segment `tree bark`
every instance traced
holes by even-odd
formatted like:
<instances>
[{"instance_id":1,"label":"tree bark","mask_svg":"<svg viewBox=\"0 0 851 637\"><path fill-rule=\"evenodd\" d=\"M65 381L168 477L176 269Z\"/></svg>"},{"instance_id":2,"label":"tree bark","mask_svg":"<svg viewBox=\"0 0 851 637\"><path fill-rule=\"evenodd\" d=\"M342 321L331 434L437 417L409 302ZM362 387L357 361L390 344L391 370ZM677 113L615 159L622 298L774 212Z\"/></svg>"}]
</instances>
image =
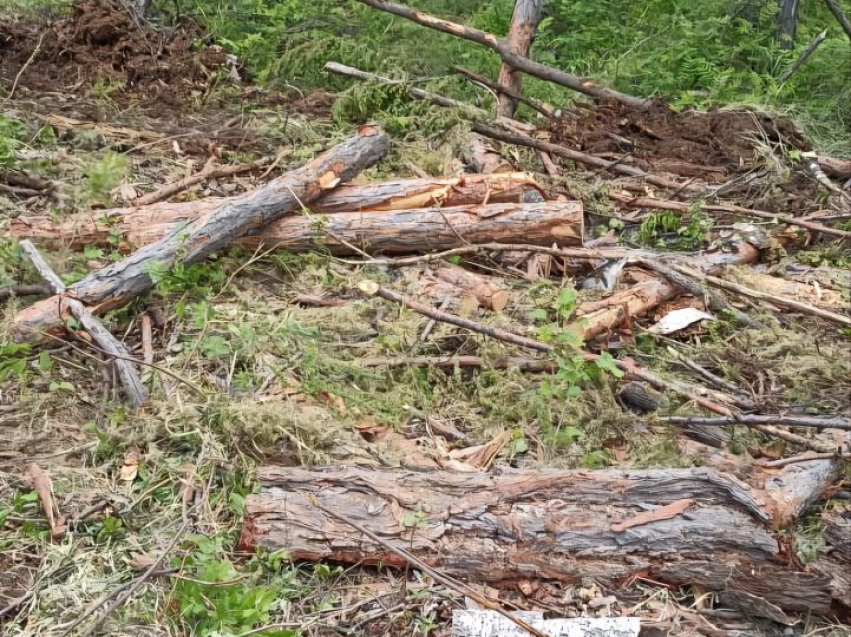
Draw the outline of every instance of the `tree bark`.
<instances>
[{"instance_id":1,"label":"tree bark","mask_svg":"<svg viewBox=\"0 0 851 637\"><path fill-rule=\"evenodd\" d=\"M829 613L832 600L830 578L820 573L805 573L788 564L779 543L766 526L771 519L748 488L733 478L704 468L639 471L506 471L495 476L482 473L420 472L342 468L314 469L262 467L259 471L260 493L247 497L240 549L286 549L293 560L332 560L352 563L403 566L398 556L320 510L314 502L344 515L449 575L469 580L494 582L531 577L576 583L586 576L613 587L635 576L677 585L698 585L723 596L725 601L751 613L790 623L785 612Z\"/></svg>"},{"instance_id":2,"label":"tree bark","mask_svg":"<svg viewBox=\"0 0 851 637\"><path fill-rule=\"evenodd\" d=\"M788 50L794 47L796 38L799 18L800 0L779 0L780 8L780 12L778 18L778 38L781 49Z\"/></svg>"},{"instance_id":3,"label":"tree bark","mask_svg":"<svg viewBox=\"0 0 851 637\"><path fill-rule=\"evenodd\" d=\"M457 247L466 243L510 242L520 235L531 244L547 245L578 246L582 244L583 210L580 202L545 202L536 204L509 203L427 208L381 212L359 212L337 213L322 217L300 215L284 218L237 240L239 244L253 249L261 246L294 252L302 252L320 248L336 255L357 255L350 245L375 255L406 254ZM160 223L153 225L138 225L139 218L124 233L128 241L138 245L148 244L174 232L177 223ZM108 239L108 225L93 222L86 230L78 233L71 243L75 248L88 244L105 244ZM57 243L62 235L54 228L50 235Z\"/></svg>"},{"instance_id":4,"label":"tree bark","mask_svg":"<svg viewBox=\"0 0 851 637\"><path fill-rule=\"evenodd\" d=\"M305 165L278 178L258 190L225 200L205 216L168 234L118 262L93 272L63 293L38 302L18 313L12 321L12 337L19 341L38 340L63 325L59 309L64 298L73 298L89 306L94 315L124 305L153 286L152 269L167 271L176 264L191 265L224 248L240 237L263 228L269 224L315 200L323 193L352 178L364 169L377 163L388 151L389 141L386 135L371 127L363 127L358 134L329 150Z\"/></svg>"},{"instance_id":5,"label":"tree bark","mask_svg":"<svg viewBox=\"0 0 851 637\"><path fill-rule=\"evenodd\" d=\"M496 52L504 62L514 69L563 86L584 94L602 99L611 99L638 110L645 110L650 107L651 101L622 93L599 85L590 80L539 63L513 52L504 40L486 32L437 18L409 7L381 0L357 0L369 6L404 18L426 27L448 34L475 42Z\"/></svg>"},{"instance_id":6,"label":"tree bark","mask_svg":"<svg viewBox=\"0 0 851 637\"><path fill-rule=\"evenodd\" d=\"M435 206L450 207L491 203L520 203L525 190L543 191L530 174L517 172L482 175L463 175L451 178L416 178L361 185L343 185L308 205L309 209L319 215L382 211L398 211ZM77 214L57 223L49 216L17 217L10 222L11 237L33 239L45 244L77 249L89 245L106 245L117 230L123 241L139 246L157 240L180 223L192 222L208 215L228 202L232 198L211 198L190 202L153 204L149 206L124 208ZM302 223L296 218L290 218L283 223ZM301 229L294 237L304 236ZM317 233L310 233L310 243ZM271 236L277 234L272 225Z\"/></svg>"},{"instance_id":7,"label":"tree bark","mask_svg":"<svg viewBox=\"0 0 851 637\"><path fill-rule=\"evenodd\" d=\"M528 58L537 27L542 17L543 0L515 0L515 4L506 45L513 53ZM518 101L512 97L511 92L519 95L522 85L522 74L503 61L500 70L498 83L507 86L510 93L501 93L498 97L498 115L505 117L513 117Z\"/></svg>"},{"instance_id":8,"label":"tree bark","mask_svg":"<svg viewBox=\"0 0 851 637\"><path fill-rule=\"evenodd\" d=\"M481 136L474 134L470 134L467 138L465 146L461 150L461 155L463 160L471 171L477 173L488 174L512 172L513 168L510 163L504 160Z\"/></svg>"},{"instance_id":9,"label":"tree bark","mask_svg":"<svg viewBox=\"0 0 851 637\"><path fill-rule=\"evenodd\" d=\"M819 165L824 172L832 177L840 179L847 179L851 178L851 160L847 160L839 159L827 156L818 156L817 160Z\"/></svg>"}]
</instances>

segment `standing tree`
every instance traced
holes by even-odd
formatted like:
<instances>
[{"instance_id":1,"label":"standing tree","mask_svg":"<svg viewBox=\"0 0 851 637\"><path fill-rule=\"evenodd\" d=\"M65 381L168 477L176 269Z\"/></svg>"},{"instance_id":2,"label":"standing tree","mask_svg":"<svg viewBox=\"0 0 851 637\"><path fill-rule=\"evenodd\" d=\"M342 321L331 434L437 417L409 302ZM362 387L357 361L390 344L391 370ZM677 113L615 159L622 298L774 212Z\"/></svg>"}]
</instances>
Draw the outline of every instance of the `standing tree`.
<instances>
[{"instance_id":1,"label":"standing tree","mask_svg":"<svg viewBox=\"0 0 851 637\"><path fill-rule=\"evenodd\" d=\"M543 0L516 0L507 41L509 48L516 54L527 57L542 15ZM521 89L522 74L514 69L508 64L504 62L501 66L498 82L509 89L515 94L519 94ZM508 94L500 93L498 99L498 115L512 118L518 102Z\"/></svg>"},{"instance_id":2,"label":"standing tree","mask_svg":"<svg viewBox=\"0 0 851 637\"><path fill-rule=\"evenodd\" d=\"M799 0L779 0L780 6L780 12L778 18L778 37L781 48L787 50L793 48L796 37L799 18L800 3Z\"/></svg>"}]
</instances>

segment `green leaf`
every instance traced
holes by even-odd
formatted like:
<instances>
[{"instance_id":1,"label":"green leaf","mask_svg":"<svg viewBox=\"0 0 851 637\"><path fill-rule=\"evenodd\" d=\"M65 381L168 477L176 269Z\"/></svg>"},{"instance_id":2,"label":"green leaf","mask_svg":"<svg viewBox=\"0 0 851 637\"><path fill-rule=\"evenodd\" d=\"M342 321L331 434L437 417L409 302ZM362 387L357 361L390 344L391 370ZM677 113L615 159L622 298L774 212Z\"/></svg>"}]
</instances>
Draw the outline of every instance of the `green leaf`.
<instances>
[{"instance_id":1,"label":"green leaf","mask_svg":"<svg viewBox=\"0 0 851 637\"><path fill-rule=\"evenodd\" d=\"M624 376L624 372L617 367L615 361L609 352L602 352L598 359L594 362L599 369L609 372L618 379Z\"/></svg>"},{"instance_id":2,"label":"green leaf","mask_svg":"<svg viewBox=\"0 0 851 637\"><path fill-rule=\"evenodd\" d=\"M45 372L50 371L53 366L53 361L51 356L47 351L43 351L39 354L38 363L38 367L40 371Z\"/></svg>"},{"instance_id":3,"label":"green leaf","mask_svg":"<svg viewBox=\"0 0 851 637\"><path fill-rule=\"evenodd\" d=\"M549 315L546 309L541 308L537 308L530 312L530 319L537 321L544 321L548 320Z\"/></svg>"}]
</instances>

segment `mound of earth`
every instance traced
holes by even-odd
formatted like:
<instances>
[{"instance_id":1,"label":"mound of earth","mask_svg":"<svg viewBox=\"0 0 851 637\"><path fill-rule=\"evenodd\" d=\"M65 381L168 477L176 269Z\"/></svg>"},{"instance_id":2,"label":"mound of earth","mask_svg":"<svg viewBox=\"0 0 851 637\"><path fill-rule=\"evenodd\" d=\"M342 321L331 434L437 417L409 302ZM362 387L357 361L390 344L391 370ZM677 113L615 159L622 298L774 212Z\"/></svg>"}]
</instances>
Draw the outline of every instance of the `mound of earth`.
<instances>
[{"instance_id":1,"label":"mound of earth","mask_svg":"<svg viewBox=\"0 0 851 637\"><path fill-rule=\"evenodd\" d=\"M666 172L686 176L716 177L720 179L756 167L759 162L758 147L760 143L810 151L810 145L791 120L767 114L743 110L718 109L703 113L691 111L676 112L657 100L649 110L640 113L616 102L597 102L593 111L577 117L569 114L553 120L549 129L552 141L595 155L627 161L649 172Z\"/></svg>"},{"instance_id":2,"label":"mound of earth","mask_svg":"<svg viewBox=\"0 0 851 637\"><path fill-rule=\"evenodd\" d=\"M80 0L74 6L70 17L52 24L38 25L0 21L0 77L11 85L19 73L18 90L28 90L34 92L73 91L102 82L116 93L131 96L140 94L170 103L176 103L193 91L206 89L216 77L228 73L230 64L226 52L219 46L196 47L195 43L204 39L199 25L188 23L173 29L157 29L141 23L122 6L109 0Z\"/></svg>"}]
</instances>

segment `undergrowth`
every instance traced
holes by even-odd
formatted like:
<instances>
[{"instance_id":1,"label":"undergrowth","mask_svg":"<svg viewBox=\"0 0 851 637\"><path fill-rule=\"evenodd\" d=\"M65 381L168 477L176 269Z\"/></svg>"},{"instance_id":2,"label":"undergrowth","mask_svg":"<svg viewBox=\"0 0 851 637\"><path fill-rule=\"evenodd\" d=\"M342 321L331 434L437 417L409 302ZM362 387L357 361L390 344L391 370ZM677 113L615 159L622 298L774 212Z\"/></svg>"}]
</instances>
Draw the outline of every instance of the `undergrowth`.
<instances>
[{"instance_id":1,"label":"undergrowth","mask_svg":"<svg viewBox=\"0 0 851 637\"><path fill-rule=\"evenodd\" d=\"M643 96L662 96L678 108L733 104L770 107L793 114L807 129L817 146L838 154L851 155L851 83L847 82L848 40L823 3L803 3L796 43L786 51L776 39L777 4L721 1L697 4L673 0L584 2L550 0L531 54L540 61L579 75L591 77L625 91ZM491 109L494 97L452 75L455 65L495 78L500 59L478 45L433 31L349 0L321 0L310 3L299 0L193 0L180 5L161 0L155 4L159 19L169 22L177 18L176 8L206 24L217 41L242 58L260 81L279 88L341 90L353 84L350 80L323 71L324 64L331 60L387 75L404 74L423 88L439 77L439 92ZM513 1L474 3L455 0L422 0L414 4L419 9L500 35L507 33ZM561 107L577 95L553 84L527 77L524 81L525 93ZM783 84L777 79L821 29L828 29L828 38L802 68ZM365 98L359 110L372 106Z\"/></svg>"}]
</instances>

